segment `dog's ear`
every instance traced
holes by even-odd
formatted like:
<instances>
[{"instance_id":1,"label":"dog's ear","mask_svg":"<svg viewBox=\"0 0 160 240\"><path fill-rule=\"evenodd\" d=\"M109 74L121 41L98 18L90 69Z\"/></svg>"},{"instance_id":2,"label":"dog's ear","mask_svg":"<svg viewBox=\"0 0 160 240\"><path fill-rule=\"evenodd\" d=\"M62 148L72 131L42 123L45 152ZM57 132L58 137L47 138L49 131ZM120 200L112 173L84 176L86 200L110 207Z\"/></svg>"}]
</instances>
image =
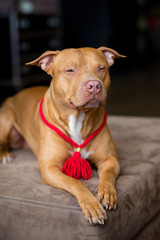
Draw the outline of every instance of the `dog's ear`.
<instances>
[{"instance_id":1,"label":"dog's ear","mask_svg":"<svg viewBox=\"0 0 160 240\"><path fill-rule=\"evenodd\" d=\"M26 65L34 65L38 66L42 68L42 70L47 71L45 72L49 73L50 66L51 64L54 60L54 59L59 52L60 51L47 51L44 53L38 58L30 62L26 63Z\"/></svg>"},{"instance_id":2,"label":"dog's ear","mask_svg":"<svg viewBox=\"0 0 160 240\"><path fill-rule=\"evenodd\" d=\"M110 67L111 66L114 64L114 59L117 58L124 58L127 56L121 55L117 52L114 50L110 48L105 47L101 47L97 49L101 51L102 51L102 52L106 58L107 61Z\"/></svg>"}]
</instances>

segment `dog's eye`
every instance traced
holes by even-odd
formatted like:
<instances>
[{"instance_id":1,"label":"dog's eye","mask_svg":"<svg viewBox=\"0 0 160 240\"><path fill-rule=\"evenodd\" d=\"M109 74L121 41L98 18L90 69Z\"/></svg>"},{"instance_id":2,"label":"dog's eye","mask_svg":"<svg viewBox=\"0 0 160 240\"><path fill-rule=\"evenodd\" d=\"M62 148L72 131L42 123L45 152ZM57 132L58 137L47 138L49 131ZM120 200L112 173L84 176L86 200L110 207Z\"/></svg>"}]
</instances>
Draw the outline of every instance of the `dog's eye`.
<instances>
[{"instance_id":1,"label":"dog's eye","mask_svg":"<svg viewBox=\"0 0 160 240\"><path fill-rule=\"evenodd\" d=\"M99 69L99 71L103 71L107 68L106 67L100 66Z\"/></svg>"},{"instance_id":2,"label":"dog's eye","mask_svg":"<svg viewBox=\"0 0 160 240\"><path fill-rule=\"evenodd\" d=\"M70 73L75 71L72 69L68 69L65 71Z\"/></svg>"}]
</instances>

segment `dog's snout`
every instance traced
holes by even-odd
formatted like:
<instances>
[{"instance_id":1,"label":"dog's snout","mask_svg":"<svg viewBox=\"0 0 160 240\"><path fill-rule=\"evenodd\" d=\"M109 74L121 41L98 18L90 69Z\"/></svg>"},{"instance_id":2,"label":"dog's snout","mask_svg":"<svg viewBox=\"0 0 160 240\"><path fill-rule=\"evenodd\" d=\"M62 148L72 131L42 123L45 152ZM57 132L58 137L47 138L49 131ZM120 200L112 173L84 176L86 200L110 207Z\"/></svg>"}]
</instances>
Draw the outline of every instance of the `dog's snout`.
<instances>
[{"instance_id":1,"label":"dog's snout","mask_svg":"<svg viewBox=\"0 0 160 240\"><path fill-rule=\"evenodd\" d=\"M95 93L95 94L100 92L102 90L102 86L101 82L100 82L96 80L92 80L88 81L85 85L86 92L87 91L90 93Z\"/></svg>"}]
</instances>

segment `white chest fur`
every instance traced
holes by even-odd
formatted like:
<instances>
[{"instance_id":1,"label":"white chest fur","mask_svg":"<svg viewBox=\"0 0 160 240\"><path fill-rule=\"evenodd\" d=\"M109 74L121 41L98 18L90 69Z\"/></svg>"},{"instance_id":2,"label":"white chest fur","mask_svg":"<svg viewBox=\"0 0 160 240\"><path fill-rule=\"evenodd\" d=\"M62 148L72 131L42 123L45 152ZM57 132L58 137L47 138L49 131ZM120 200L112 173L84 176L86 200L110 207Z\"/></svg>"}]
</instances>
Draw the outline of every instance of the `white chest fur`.
<instances>
[{"instance_id":1,"label":"white chest fur","mask_svg":"<svg viewBox=\"0 0 160 240\"><path fill-rule=\"evenodd\" d=\"M74 117L73 115L69 115L69 124L68 122L69 128L69 132L71 139L77 143L79 145L83 143L85 141L82 139L81 128L82 130L82 125L86 115L84 112L80 112L78 118ZM81 149L81 154L82 158L87 159L90 155L93 152L86 152L86 149L84 148ZM74 152L70 153L73 154L73 153Z\"/></svg>"}]
</instances>

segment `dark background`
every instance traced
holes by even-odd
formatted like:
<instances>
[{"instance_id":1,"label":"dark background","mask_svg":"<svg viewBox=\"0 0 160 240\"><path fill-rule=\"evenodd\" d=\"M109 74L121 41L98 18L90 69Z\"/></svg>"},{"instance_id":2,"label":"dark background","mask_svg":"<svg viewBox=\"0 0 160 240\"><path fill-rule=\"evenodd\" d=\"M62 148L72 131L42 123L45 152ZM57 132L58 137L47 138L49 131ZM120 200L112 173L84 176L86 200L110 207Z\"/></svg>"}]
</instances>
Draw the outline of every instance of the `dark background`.
<instances>
[{"instance_id":1,"label":"dark background","mask_svg":"<svg viewBox=\"0 0 160 240\"><path fill-rule=\"evenodd\" d=\"M26 61L30 61L37 57L46 50L51 50L67 48L75 48L88 46L98 48L96 47L105 46L113 48L121 54L127 55L127 59L117 59L110 70L111 80L112 82L107 103L107 110L109 114L120 115L151 116L157 117L160 116L160 96L159 92L160 88L160 1L156 0L114 1L116 0L83 0L79 1L73 0L54 0L34 0L8 1L2 0L0 4L0 15L7 14L11 16L13 32L7 29L11 29L11 25L4 24L5 19L1 17L0 22L2 36L0 40L1 54L1 58L0 63L1 67L0 80L0 96L1 102L8 96L13 94L23 88L38 85L48 85L50 80L48 76L39 69L35 67L31 68L24 65ZM29 4L30 8L27 13L22 7L22 3ZM52 16L56 19L54 22Z\"/></svg>"}]
</instances>

